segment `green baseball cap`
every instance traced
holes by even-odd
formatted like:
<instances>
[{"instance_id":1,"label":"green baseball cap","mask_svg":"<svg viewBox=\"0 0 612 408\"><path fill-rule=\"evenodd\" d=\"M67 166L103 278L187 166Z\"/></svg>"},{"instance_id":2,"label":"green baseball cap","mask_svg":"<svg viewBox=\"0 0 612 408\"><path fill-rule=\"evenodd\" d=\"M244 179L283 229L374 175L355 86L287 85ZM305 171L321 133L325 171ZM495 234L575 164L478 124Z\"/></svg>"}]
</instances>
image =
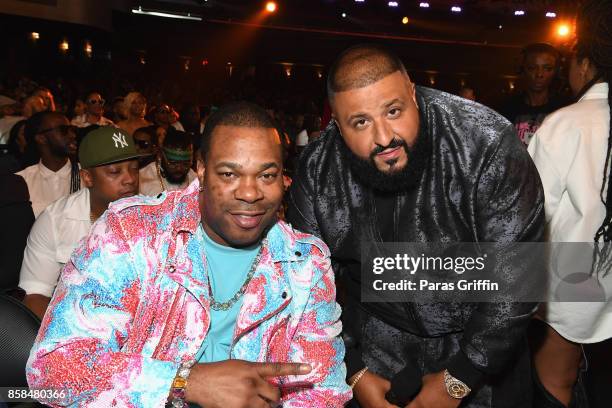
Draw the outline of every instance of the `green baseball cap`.
<instances>
[{"instance_id":1,"label":"green baseball cap","mask_svg":"<svg viewBox=\"0 0 612 408\"><path fill-rule=\"evenodd\" d=\"M139 153L136 149L133 138L123 130L112 126L104 126L87 133L81 142L79 148L78 157L82 168L89 168L123 161L148 156L150 154L143 153Z\"/></svg>"}]
</instances>

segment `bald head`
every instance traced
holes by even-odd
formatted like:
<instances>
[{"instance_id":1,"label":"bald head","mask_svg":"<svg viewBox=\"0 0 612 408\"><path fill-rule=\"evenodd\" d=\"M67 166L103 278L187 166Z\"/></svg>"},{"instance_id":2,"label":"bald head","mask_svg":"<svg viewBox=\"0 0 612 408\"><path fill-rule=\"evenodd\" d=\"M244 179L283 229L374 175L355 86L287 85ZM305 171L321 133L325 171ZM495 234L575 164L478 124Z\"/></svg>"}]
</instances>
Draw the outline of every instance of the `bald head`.
<instances>
[{"instance_id":1,"label":"bald head","mask_svg":"<svg viewBox=\"0 0 612 408\"><path fill-rule=\"evenodd\" d=\"M370 44L362 44L350 48L341 53L341 54L332 65L328 74L327 85L328 94L331 101L336 93L365 87L376 82L393 73L399 71L406 74L406 70L400 59L393 53L381 46Z\"/></svg>"}]
</instances>

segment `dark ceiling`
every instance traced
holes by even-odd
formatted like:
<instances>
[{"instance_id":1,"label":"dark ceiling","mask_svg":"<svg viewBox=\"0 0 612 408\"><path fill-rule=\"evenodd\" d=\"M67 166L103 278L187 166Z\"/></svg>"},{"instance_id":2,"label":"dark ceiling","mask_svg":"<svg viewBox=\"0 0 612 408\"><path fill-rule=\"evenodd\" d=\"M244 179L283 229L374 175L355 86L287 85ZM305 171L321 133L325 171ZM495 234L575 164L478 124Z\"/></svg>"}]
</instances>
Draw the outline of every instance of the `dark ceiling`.
<instances>
[{"instance_id":1,"label":"dark ceiling","mask_svg":"<svg viewBox=\"0 0 612 408\"><path fill-rule=\"evenodd\" d=\"M392 36L435 41L470 42L498 45L519 45L534 41L554 41L551 35L558 21L571 21L580 2L563 0L464 0L448 1L436 0L428 1L430 8L419 8L420 1L408 0L397 0L398 6L393 8L388 6L388 0L366 0L359 2L352 0L279 0L277 12L262 19L259 23L268 26L279 26L284 28L326 30L376 36ZM238 23L252 20L260 11L266 2L255 0L206 1L202 0L140 0L133 4L154 9L189 12L203 17L204 21ZM550 11L558 14L556 19L545 18L545 13ZM461 13L451 13L451 6L461 6ZM403 17L409 17L409 23L404 26L401 22ZM513 15L518 9L526 13L521 16ZM346 13L346 18L341 18L341 13Z\"/></svg>"}]
</instances>

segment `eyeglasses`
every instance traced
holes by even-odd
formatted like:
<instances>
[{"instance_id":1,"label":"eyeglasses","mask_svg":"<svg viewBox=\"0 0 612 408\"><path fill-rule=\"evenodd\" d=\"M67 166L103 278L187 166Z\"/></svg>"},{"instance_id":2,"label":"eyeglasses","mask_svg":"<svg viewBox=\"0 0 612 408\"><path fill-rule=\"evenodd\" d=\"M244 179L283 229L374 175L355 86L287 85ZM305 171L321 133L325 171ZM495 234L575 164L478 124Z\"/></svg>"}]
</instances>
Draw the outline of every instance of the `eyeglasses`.
<instances>
[{"instance_id":1,"label":"eyeglasses","mask_svg":"<svg viewBox=\"0 0 612 408\"><path fill-rule=\"evenodd\" d=\"M42 130L39 131L38 134L48 133L49 132L57 130L64 135L66 135L71 132L76 134L77 128L76 126L70 125L60 125L58 126Z\"/></svg>"},{"instance_id":2,"label":"eyeglasses","mask_svg":"<svg viewBox=\"0 0 612 408\"><path fill-rule=\"evenodd\" d=\"M103 99L98 100L96 99L91 99L87 101L89 102L88 103L93 105L98 104L103 106L105 104L105 100Z\"/></svg>"}]
</instances>

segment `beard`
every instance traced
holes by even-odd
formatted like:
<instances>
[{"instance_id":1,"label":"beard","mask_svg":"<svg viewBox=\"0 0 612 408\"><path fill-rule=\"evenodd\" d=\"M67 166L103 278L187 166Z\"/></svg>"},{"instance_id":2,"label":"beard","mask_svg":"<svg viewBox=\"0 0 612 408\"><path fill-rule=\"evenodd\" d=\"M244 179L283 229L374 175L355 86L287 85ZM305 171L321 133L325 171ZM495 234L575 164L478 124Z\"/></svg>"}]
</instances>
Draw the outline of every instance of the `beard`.
<instances>
[{"instance_id":1,"label":"beard","mask_svg":"<svg viewBox=\"0 0 612 408\"><path fill-rule=\"evenodd\" d=\"M71 156L71 152L67 145L64 145L58 144L52 141L48 141L51 142L48 144L50 152L51 152L53 156L60 157L62 158ZM76 156L76 152L75 155L73 156Z\"/></svg>"},{"instance_id":2,"label":"beard","mask_svg":"<svg viewBox=\"0 0 612 408\"><path fill-rule=\"evenodd\" d=\"M187 173L183 173L176 175L171 173L167 171L165 171L163 175L170 183L175 184L182 184L187 178Z\"/></svg>"},{"instance_id":3,"label":"beard","mask_svg":"<svg viewBox=\"0 0 612 408\"><path fill-rule=\"evenodd\" d=\"M377 146L370 154L369 159L364 159L354 154L343 141L341 149L343 159L348 162L351 169L358 180L366 186L376 191L387 193L411 190L418 186L428 163L431 153L431 142L427 136L420 131L412 148L403 139L395 138L386 146ZM404 149L408 159L406 164L403 168L397 169L393 168L396 160L391 160L386 163L392 168L388 171L384 172L378 169L374 160L377 154L389 148L394 148L399 147Z\"/></svg>"}]
</instances>

